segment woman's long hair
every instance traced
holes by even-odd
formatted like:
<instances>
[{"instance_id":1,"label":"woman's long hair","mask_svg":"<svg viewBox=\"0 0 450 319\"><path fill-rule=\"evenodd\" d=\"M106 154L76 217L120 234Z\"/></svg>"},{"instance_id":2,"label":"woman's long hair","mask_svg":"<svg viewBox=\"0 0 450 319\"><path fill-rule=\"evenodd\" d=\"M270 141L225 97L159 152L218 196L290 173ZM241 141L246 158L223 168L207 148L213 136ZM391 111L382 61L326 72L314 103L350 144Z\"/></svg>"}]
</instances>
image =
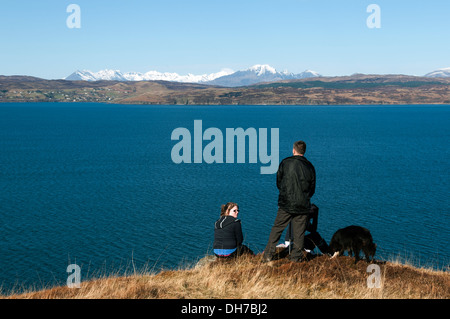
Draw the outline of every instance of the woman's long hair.
<instances>
[{"instance_id":1,"label":"woman's long hair","mask_svg":"<svg viewBox=\"0 0 450 319\"><path fill-rule=\"evenodd\" d=\"M232 208L236 206L239 208L238 204L233 202L228 202L227 204L223 204L221 207L221 211L220 216L227 216Z\"/></svg>"}]
</instances>

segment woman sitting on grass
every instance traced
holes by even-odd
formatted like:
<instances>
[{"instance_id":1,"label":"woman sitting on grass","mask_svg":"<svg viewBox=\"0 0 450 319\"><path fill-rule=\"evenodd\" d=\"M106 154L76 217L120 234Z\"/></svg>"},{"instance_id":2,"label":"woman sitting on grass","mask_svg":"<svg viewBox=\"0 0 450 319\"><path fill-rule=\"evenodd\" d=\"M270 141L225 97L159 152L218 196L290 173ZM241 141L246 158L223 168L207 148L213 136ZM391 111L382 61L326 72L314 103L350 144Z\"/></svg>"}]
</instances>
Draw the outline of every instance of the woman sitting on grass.
<instances>
[{"instance_id":1,"label":"woman sitting on grass","mask_svg":"<svg viewBox=\"0 0 450 319\"><path fill-rule=\"evenodd\" d=\"M230 202L221 206L221 211L220 218L215 223L214 243L213 246L215 256L219 258L231 258L239 256L246 253L253 255L253 253L246 245L242 245L243 237L241 222L237 217L239 212L239 206L235 203Z\"/></svg>"}]
</instances>

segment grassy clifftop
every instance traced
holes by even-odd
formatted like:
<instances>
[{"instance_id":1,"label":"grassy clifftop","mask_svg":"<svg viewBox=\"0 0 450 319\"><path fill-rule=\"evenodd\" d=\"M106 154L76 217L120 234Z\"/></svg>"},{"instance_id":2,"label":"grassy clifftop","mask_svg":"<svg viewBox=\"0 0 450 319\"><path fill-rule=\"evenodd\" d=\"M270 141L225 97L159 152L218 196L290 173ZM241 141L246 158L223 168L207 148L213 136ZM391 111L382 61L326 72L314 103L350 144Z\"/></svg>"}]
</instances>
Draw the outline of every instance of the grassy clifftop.
<instances>
[{"instance_id":1,"label":"grassy clifftop","mask_svg":"<svg viewBox=\"0 0 450 319\"><path fill-rule=\"evenodd\" d=\"M236 260L222 261L207 256L199 261L195 267L177 270L162 271L155 274L144 272L127 276L115 277L114 276L81 282L81 288L55 287L47 290L37 291L2 297L7 298L83 299L93 298L98 299L112 298L139 299L210 299L214 298L225 299L288 299L327 298L370 299L375 298L416 299L450 299L450 276L449 272L414 268L415 267L390 262L378 264L380 272L380 288L369 288L367 279L374 273L367 272L369 264L363 261L354 264L354 259L346 256L331 259L326 256L321 256L305 262L293 263L285 259L264 263L260 263L260 256L247 256Z\"/></svg>"}]
</instances>

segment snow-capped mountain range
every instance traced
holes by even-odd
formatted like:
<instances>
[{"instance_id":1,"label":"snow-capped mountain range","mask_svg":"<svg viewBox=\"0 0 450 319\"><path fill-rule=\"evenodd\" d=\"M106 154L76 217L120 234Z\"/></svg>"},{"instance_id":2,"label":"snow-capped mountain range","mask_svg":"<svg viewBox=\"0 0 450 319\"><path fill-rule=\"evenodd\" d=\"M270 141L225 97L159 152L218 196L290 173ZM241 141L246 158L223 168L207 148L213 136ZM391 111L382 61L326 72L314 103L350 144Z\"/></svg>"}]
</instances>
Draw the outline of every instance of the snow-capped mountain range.
<instances>
[{"instance_id":1,"label":"snow-capped mountain range","mask_svg":"<svg viewBox=\"0 0 450 319\"><path fill-rule=\"evenodd\" d=\"M135 72L131 72L123 73L118 70L103 70L96 72L88 71L90 70L76 71L64 79L66 80L98 81L103 80L126 81L140 81L159 80L176 82L197 83L233 87L250 85L263 82L320 77L321 75L314 71L308 70L298 74L291 73L287 71L280 72L269 65L255 65L247 69L235 72L230 69L224 69L219 72L210 74L196 75L191 74L181 75L174 73L151 71L143 73ZM436 70L425 75L425 77L450 77L450 67Z\"/></svg>"},{"instance_id":2,"label":"snow-capped mountain range","mask_svg":"<svg viewBox=\"0 0 450 319\"><path fill-rule=\"evenodd\" d=\"M158 80L182 82L191 82L195 83L200 82L207 82L215 79L219 77L231 74L232 70L223 70L219 72L211 74L197 75L190 74L186 75L180 75L176 73L169 73L167 72L163 73L156 71L150 71L145 73L133 72L122 73L120 70L109 70L107 69L96 72L94 72L87 70L80 71L78 70L64 79L67 80L73 80L96 81L102 80L127 81L135 81Z\"/></svg>"},{"instance_id":3,"label":"snow-capped mountain range","mask_svg":"<svg viewBox=\"0 0 450 319\"><path fill-rule=\"evenodd\" d=\"M224 69L219 72L210 74L196 75L191 74L185 75L180 75L176 73L163 73L156 71L150 71L145 73L133 72L122 73L120 70L102 70L97 72L93 72L88 70L76 71L64 79L74 81L78 80L89 81L109 80L122 81L139 81L158 80L179 82L208 84L232 87L237 86L249 85L257 83L293 79L299 79L303 78L316 77L321 76L316 72L308 70L298 74L289 73L288 71L279 72L274 68L268 65L255 65L245 70L235 72L229 69Z\"/></svg>"},{"instance_id":4,"label":"snow-capped mountain range","mask_svg":"<svg viewBox=\"0 0 450 319\"><path fill-rule=\"evenodd\" d=\"M444 68L436 70L425 75L427 77L450 77L450 67L446 68Z\"/></svg>"},{"instance_id":5,"label":"snow-capped mountain range","mask_svg":"<svg viewBox=\"0 0 450 319\"><path fill-rule=\"evenodd\" d=\"M250 85L263 82L268 82L284 80L299 79L316 77L322 76L316 72L308 70L298 74L291 73L287 71L279 72L271 66L267 65L256 65L252 67L242 71L238 71L231 74L220 77L208 82L207 84L219 85L229 87Z\"/></svg>"}]
</instances>

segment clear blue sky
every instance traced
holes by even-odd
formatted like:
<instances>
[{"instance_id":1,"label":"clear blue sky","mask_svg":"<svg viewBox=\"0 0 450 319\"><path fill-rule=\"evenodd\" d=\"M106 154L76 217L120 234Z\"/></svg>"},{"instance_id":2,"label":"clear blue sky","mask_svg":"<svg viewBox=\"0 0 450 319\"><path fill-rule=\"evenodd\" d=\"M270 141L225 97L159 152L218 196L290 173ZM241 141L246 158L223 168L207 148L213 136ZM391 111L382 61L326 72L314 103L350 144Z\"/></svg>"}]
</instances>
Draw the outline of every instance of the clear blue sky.
<instances>
[{"instance_id":1,"label":"clear blue sky","mask_svg":"<svg viewBox=\"0 0 450 319\"><path fill-rule=\"evenodd\" d=\"M341 0L238 0L157 0L39 0L1 0L0 5L0 75L29 75L52 79L65 77L77 69L96 71L107 69L142 72L151 71L200 74L217 72L224 68L236 70L244 69L256 64L268 64L280 71L287 70L297 73L309 69L328 76L361 73L421 75L450 65L450 0ZM365 21L371 14L366 12L367 5L378 4L381 9L381 29L369 29ZM65 11L71 3L81 6L81 29L67 28L66 21L70 14Z\"/></svg>"}]
</instances>

